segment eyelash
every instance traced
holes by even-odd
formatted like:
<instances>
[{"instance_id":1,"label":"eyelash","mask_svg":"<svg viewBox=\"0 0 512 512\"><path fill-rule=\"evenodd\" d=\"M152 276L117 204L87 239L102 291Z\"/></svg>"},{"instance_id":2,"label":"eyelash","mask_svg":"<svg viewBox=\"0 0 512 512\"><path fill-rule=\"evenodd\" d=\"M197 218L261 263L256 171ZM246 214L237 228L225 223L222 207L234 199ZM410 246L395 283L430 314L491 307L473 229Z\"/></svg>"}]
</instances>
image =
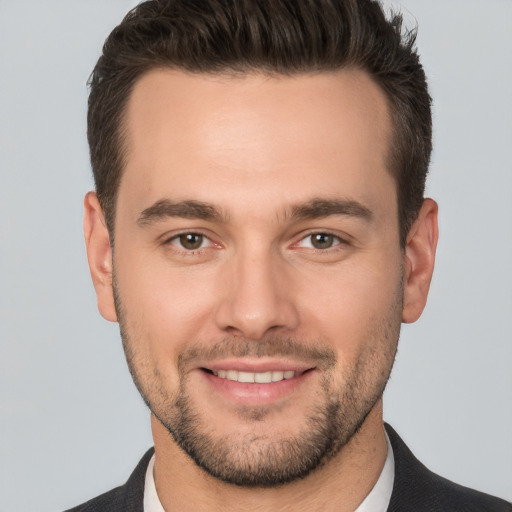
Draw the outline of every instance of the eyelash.
<instances>
[{"instance_id":1,"label":"eyelash","mask_svg":"<svg viewBox=\"0 0 512 512\"><path fill-rule=\"evenodd\" d=\"M204 250L217 245L212 241L210 237L199 231L186 231L174 235L171 237L165 240L164 245L170 245L174 246L177 250L183 254L188 255L194 255L203 252ZM208 246L202 247L202 246L195 249L187 249L179 242L180 238L187 235L191 235L199 237L202 237L201 246L205 242L209 242Z\"/></svg>"},{"instance_id":2,"label":"eyelash","mask_svg":"<svg viewBox=\"0 0 512 512\"><path fill-rule=\"evenodd\" d=\"M210 237L198 231L186 231L174 235L165 241L163 245L172 245L178 248L179 251L187 255L194 255L200 253L213 246L219 247L219 245L212 241ZM307 249L320 253L326 253L342 249L338 246L345 246L350 245L348 241L340 236L328 231L313 231L301 237L299 241L294 243L291 247L296 247L309 238L320 235L332 237L334 241L332 246L325 248L307 247ZM201 246L205 241L209 241L208 245L204 247L200 246L196 249L187 249L179 242L180 238L188 235L192 235L202 237ZM313 246L313 242L309 243Z\"/></svg>"},{"instance_id":3,"label":"eyelash","mask_svg":"<svg viewBox=\"0 0 512 512\"><path fill-rule=\"evenodd\" d=\"M338 250L342 249L342 247L346 247L349 243L346 239L335 233L328 231L320 230L322 231L313 231L301 237L299 241L292 245L297 246L309 238L310 239L314 236L322 235L331 237L335 240L332 246L325 248L308 247L306 248L317 253L329 253ZM311 241L311 245L313 245Z\"/></svg>"}]
</instances>

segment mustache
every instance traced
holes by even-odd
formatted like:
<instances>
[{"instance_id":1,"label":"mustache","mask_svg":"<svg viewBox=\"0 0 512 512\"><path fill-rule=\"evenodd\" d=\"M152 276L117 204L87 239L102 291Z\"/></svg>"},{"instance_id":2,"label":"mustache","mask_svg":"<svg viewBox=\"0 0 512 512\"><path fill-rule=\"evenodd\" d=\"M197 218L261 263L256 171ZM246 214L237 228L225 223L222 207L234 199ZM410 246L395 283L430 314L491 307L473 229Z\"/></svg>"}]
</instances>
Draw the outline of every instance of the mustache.
<instances>
[{"instance_id":1,"label":"mustache","mask_svg":"<svg viewBox=\"0 0 512 512\"><path fill-rule=\"evenodd\" d=\"M295 359L314 363L316 367L326 370L336 366L337 358L335 351L318 341L308 341L298 340L290 337L270 336L260 340L252 340L247 338L230 336L213 343L203 343L195 342L187 347L178 358L178 368L185 368L197 361L206 361L234 357L240 358L247 357L261 358L266 357L282 357L288 359Z\"/></svg>"}]
</instances>

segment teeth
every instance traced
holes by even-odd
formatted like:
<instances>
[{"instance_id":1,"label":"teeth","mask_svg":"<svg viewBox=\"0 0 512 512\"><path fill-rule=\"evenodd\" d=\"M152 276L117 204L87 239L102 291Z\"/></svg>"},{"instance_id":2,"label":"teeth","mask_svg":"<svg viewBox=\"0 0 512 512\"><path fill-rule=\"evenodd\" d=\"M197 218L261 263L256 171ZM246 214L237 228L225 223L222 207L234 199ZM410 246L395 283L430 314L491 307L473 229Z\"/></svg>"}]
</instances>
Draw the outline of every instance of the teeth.
<instances>
[{"instance_id":1,"label":"teeth","mask_svg":"<svg viewBox=\"0 0 512 512\"><path fill-rule=\"evenodd\" d=\"M226 373L226 377L228 380L232 380L237 381L238 379L239 372L235 370L228 370Z\"/></svg>"},{"instance_id":2,"label":"teeth","mask_svg":"<svg viewBox=\"0 0 512 512\"><path fill-rule=\"evenodd\" d=\"M282 371L273 371L272 374L272 382L275 382L280 381L284 379L284 372Z\"/></svg>"},{"instance_id":3,"label":"teeth","mask_svg":"<svg viewBox=\"0 0 512 512\"><path fill-rule=\"evenodd\" d=\"M268 383L281 381L285 379L292 379L295 375L295 371L279 371L257 372L258 373L230 370L220 370L212 372L220 378L226 379L243 383Z\"/></svg>"},{"instance_id":4,"label":"teeth","mask_svg":"<svg viewBox=\"0 0 512 512\"><path fill-rule=\"evenodd\" d=\"M250 383L254 383L255 379L255 375L254 373L238 371L238 382Z\"/></svg>"},{"instance_id":5,"label":"teeth","mask_svg":"<svg viewBox=\"0 0 512 512\"><path fill-rule=\"evenodd\" d=\"M268 371L270 372L258 373L254 374L254 382L259 383L268 383L272 382L272 372Z\"/></svg>"}]
</instances>

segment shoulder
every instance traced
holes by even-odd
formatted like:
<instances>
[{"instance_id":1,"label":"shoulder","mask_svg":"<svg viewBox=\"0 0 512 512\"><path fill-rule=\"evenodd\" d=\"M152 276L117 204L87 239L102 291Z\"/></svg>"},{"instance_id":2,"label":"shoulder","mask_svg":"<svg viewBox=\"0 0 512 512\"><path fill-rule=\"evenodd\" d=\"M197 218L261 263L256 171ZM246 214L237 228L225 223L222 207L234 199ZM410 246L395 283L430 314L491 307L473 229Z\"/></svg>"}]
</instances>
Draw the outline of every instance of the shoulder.
<instances>
[{"instance_id":1,"label":"shoulder","mask_svg":"<svg viewBox=\"0 0 512 512\"><path fill-rule=\"evenodd\" d=\"M512 504L500 499L457 484L435 474L418 461L396 432L387 424L386 429L392 446L395 460L395 480L388 512L397 512L415 510L415 512L447 511L460 512L512 512Z\"/></svg>"},{"instance_id":2,"label":"shoulder","mask_svg":"<svg viewBox=\"0 0 512 512\"><path fill-rule=\"evenodd\" d=\"M143 508L144 487L146 470L154 451L152 447L142 458L126 483L92 499L64 512L142 512Z\"/></svg>"},{"instance_id":3,"label":"shoulder","mask_svg":"<svg viewBox=\"0 0 512 512\"><path fill-rule=\"evenodd\" d=\"M124 486L120 486L90 500L64 512L84 512L107 511L120 511L124 509L122 507Z\"/></svg>"}]
</instances>

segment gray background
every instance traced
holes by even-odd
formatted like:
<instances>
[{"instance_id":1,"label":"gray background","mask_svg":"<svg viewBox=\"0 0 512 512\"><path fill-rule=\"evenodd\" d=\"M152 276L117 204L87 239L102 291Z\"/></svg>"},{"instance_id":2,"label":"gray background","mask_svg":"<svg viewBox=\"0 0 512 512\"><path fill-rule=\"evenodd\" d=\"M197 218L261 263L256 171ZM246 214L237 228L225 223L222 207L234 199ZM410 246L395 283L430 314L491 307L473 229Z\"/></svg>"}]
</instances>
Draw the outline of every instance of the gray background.
<instances>
[{"instance_id":1,"label":"gray background","mask_svg":"<svg viewBox=\"0 0 512 512\"><path fill-rule=\"evenodd\" d=\"M97 313L94 293L89 278L81 232L82 200L91 183L85 134L86 81L107 34L135 2L127 0L34 0L30 1L0 0L0 341L0 511L43 512L67 508L123 482L151 442L149 416L128 375L116 325L105 322ZM385 415L427 466L451 479L512 500L512 169L510 153L512 141L512 2L508 0L402 0L406 20L419 23L419 45L435 101L435 145L428 194L440 201L441 238L429 305L419 323L404 327L397 363L386 395Z\"/></svg>"}]
</instances>

